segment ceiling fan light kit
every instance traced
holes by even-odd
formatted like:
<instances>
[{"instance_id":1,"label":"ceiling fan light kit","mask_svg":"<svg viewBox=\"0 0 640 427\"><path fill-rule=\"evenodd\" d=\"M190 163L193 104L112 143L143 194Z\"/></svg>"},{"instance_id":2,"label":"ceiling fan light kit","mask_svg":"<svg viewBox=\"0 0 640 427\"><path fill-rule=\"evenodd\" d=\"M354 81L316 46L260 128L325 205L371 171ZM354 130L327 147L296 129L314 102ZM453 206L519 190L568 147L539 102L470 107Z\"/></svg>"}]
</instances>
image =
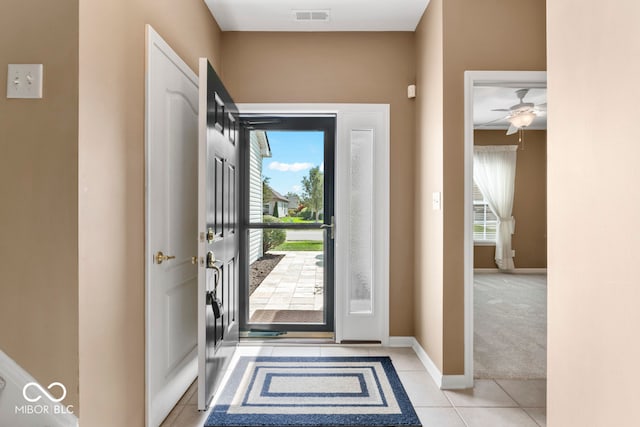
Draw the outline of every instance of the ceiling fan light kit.
<instances>
[{"instance_id":1,"label":"ceiling fan light kit","mask_svg":"<svg viewBox=\"0 0 640 427\"><path fill-rule=\"evenodd\" d=\"M529 126L533 121L536 117L536 114L532 111L523 111L511 116L507 119L511 124L513 126L519 129Z\"/></svg>"},{"instance_id":2,"label":"ceiling fan light kit","mask_svg":"<svg viewBox=\"0 0 640 427\"><path fill-rule=\"evenodd\" d=\"M528 88L523 88L516 90L516 95L519 99L519 103L510 107L508 110L493 110L496 111L508 111L509 113L505 118L510 124L506 134L511 135L517 133L519 141L522 145L521 149L524 149L524 129L532 124L537 116L543 114L547 104L536 105L530 102L524 102L524 97L528 94L529 90Z\"/></svg>"}]
</instances>

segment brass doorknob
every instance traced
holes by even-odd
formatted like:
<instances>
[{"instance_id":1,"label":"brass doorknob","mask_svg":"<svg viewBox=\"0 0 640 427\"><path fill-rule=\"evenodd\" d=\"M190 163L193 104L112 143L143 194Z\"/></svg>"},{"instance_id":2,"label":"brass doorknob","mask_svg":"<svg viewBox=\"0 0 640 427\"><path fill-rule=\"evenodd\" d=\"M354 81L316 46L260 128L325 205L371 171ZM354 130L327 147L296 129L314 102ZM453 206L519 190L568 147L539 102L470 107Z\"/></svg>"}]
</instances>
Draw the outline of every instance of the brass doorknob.
<instances>
[{"instance_id":1,"label":"brass doorknob","mask_svg":"<svg viewBox=\"0 0 640 427\"><path fill-rule=\"evenodd\" d=\"M162 264L163 261L171 260L177 258L174 256L164 255L162 251L160 251L156 253L154 257L154 262L157 264Z\"/></svg>"}]
</instances>

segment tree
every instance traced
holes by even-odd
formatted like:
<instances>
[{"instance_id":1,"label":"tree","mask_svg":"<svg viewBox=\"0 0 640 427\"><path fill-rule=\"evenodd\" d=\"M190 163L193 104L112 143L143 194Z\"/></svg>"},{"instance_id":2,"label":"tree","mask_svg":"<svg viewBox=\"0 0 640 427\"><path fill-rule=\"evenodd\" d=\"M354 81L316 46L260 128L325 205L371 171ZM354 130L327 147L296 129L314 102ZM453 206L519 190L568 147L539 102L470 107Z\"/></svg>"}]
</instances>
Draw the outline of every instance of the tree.
<instances>
[{"instance_id":1,"label":"tree","mask_svg":"<svg viewBox=\"0 0 640 427\"><path fill-rule=\"evenodd\" d=\"M262 183L262 202L263 206L269 203L272 198L272 194L273 194L270 186L269 185L270 177L263 176ZM269 213L268 211L267 214Z\"/></svg>"},{"instance_id":2,"label":"tree","mask_svg":"<svg viewBox=\"0 0 640 427\"><path fill-rule=\"evenodd\" d=\"M324 176L319 167L317 166L310 169L307 177L303 177L302 181L303 193L305 199L305 203L315 214L315 221L318 222L319 211L323 208L323 186Z\"/></svg>"},{"instance_id":3,"label":"tree","mask_svg":"<svg viewBox=\"0 0 640 427\"><path fill-rule=\"evenodd\" d=\"M263 229L263 253L265 254L274 248L284 243L286 239L286 231L282 229ZM278 218L272 217L274 216L265 215L263 219L263 223L277 223L281 222Z\"/></svg>"},{"instance_id":4,"label":"tree","mask_svg":"<svg viewBox=\"0 0 640 427\"><path fill-rule=\"evenodd\" d=\"M271 198L272 194L271 189L269 185L270 177L269 177L264 176L262 182L262 193L263 203L267 203Z\"/></svg>"}]
</instances>

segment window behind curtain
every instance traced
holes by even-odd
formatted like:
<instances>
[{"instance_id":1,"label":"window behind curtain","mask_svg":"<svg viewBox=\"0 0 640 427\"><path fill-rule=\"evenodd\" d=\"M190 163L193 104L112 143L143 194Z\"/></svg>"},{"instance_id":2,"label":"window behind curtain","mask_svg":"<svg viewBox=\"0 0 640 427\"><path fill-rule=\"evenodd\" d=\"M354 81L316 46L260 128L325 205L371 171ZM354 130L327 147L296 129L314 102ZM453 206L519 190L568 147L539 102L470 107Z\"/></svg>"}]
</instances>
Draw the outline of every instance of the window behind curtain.
<instances>
[{"instance_id":1,"label":"window behind curtain","mask_svg":"<svg viewBox=\"0 0 640 427\"><path fill-rule=\"evenodd\" d=\"M482 194L479 188L474 181L473 188L473 205L474 215L473 219L474 223L473 232L474 242L481 243L495 243L496 239L497 219L489 207Z\"/></svg>"}]
</instances>

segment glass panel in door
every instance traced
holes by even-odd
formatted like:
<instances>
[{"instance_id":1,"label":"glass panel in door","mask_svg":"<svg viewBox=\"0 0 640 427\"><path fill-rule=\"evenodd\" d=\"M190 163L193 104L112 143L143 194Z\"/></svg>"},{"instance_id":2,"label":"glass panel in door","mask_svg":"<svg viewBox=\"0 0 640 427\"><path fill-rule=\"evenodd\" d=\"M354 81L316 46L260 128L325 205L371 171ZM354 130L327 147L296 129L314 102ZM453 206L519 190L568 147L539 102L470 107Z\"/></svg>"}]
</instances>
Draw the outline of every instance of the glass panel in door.
<instances>
[{"instance_id":1,"label":"glass panel in door","mask_svg":"<svg viewBox=\"0 0 640 427\"><path fill-rule=\"evenodd\" d=\"M247 154L248 174L246 194L247 232L246 243L248 259L243 300L243 330L248 331L333 331L333 237L331 228L333 215L333 160L335 128L335 118L289 118L259 118L245 119L249 137Z\"/></svg>"}]
</instances>

